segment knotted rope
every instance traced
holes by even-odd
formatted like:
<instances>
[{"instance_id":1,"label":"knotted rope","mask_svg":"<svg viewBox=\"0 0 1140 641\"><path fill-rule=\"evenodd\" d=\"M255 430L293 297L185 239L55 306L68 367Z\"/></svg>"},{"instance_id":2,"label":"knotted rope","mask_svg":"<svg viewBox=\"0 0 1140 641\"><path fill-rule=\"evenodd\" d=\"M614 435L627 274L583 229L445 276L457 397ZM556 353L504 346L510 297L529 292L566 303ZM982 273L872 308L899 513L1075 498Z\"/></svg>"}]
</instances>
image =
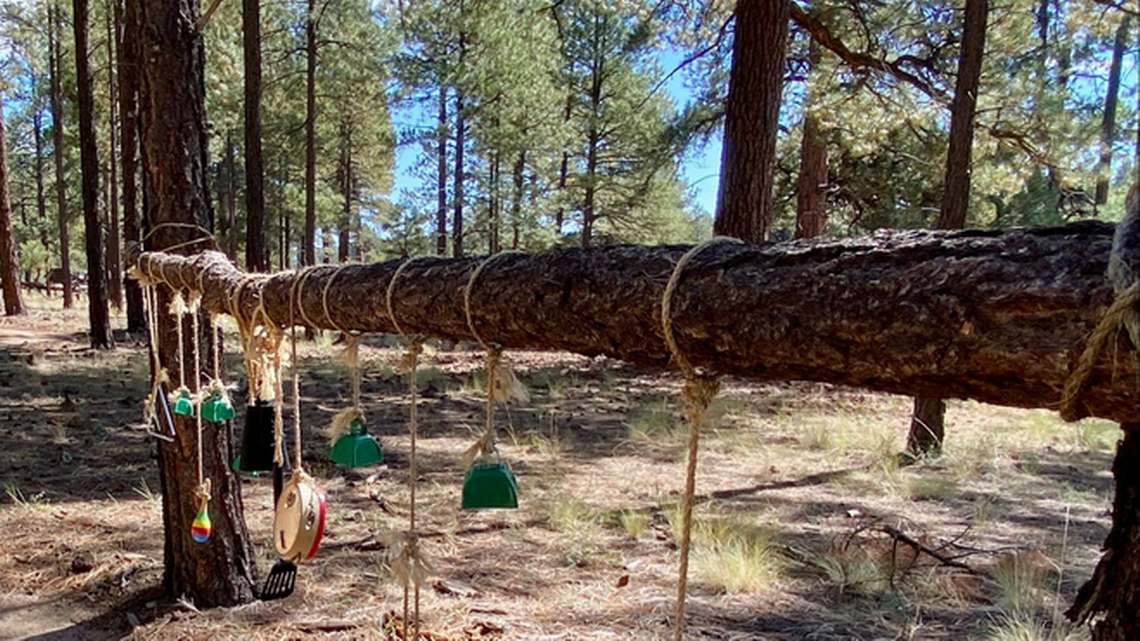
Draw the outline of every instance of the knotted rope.
<instances>
[{"instance_id":1,"label":"knotted rope","mask_svg":"<svg viewBox=\"0 0 1140 641\"><path fill-rule=\"evenodd\" d=\"M357 332L350 332L339 325L331 314L328 305L328 295L334 281L348 265L342 265L335 270L326 281L322 291L322 307L326 321L345 337L345 347L337 358L350 370L352 406L337 413L333 418L327 431L330 444L335 444L336 440L351 429L352 422L356 420L365 421L361 397L361 382L362 372L359 361L359 349L363 336ZM298 306L304 319L303 308L298 297ZM304 283L304 276L299 282Z\"/></svg>"},{"instance_id":2,"label":"knotted rope","mask_svg":"<svg viewBox=\"0 0 1140 641\"><path fill-rule=\"evenodd\" d=\"M409 337L400 326L394 311L394 294L397 281L407 267L423 257L416 257L403 262L397 269L389 283L386 292L386 309L393 326L406 343L406 350L400 360L398 371L407 375L410 401L408 426L410 439L409 456L409 522L407 535L399 538L389 549L397 554L389 559L394 574L403 586L403 640L409 639L407 632L409 617L409 583L414 593L413 628L413 639L419 639L420 619L420 587L430 572L430 564L418 547L418 536L416 526L417 499L416 495L418 470L417 453L418 419L418 360L423 350L423 337L418 335Z\"/></svg>"},{"instance_id":3,"label":"knotted rope","mask_svg":"<svg viewBox=\"0 0 1140 641\"><path fill-rule=\"evenodd\" d=\"M672 302L682 274L693 258L709 247L723 243L742 244L738 239L715 237L689 249L675 265L663 295L661 316L663 335L672 357L686 377L681 394L682 405L690 426L686 472L686 482L682 507L682 539L680 543L680 560L674 630L674 641L682 641L691 539L691 531L700 429L709 404L719 391L719 377L698 373L678 346L673 329Z\"/></svg>"},{"instance_id":4,"label":"knotted rope","mask_svg":"<svg viewBox=\"0 0 1140 641\"><path fill-rule=\"evenodd\" d=\"M1121 327L1129 327L1129 320L1136 318L1138 301L1140 301L1140 281L1136 281L1117 295L1090 336L1075 368L1066 381L1063 390L1060 411L1061 417L1068 422L1082 418L1078 406L1081 394L1100 356L1111 338L1115 336ZM1132 336L1135 345L1137 337Z\"/></svg>"},{"instance_id":5,"label":"knotted rope","mask_svg":"<svg viewBox=\"0 0 1140 641\"><path fill-rule=\"evenodd\" d=\"M512 250L487 256L472 273L464 290L464 303L466 320L471 334L486 351L485 362L487 392L485 426L483 436L461 456L464 466L470 466L475 460L493 456L496 452L494 441L494 407L496 402L508 402L515 399L525 402L528 397L525 387L519 382L509 367L504 364L502 357L502 347L496 343L487 343L477 331L472 314L471 300L475 284L485 268L502 257L512 255L526 255L522 251Z\"/></svg>"}]
</instances>

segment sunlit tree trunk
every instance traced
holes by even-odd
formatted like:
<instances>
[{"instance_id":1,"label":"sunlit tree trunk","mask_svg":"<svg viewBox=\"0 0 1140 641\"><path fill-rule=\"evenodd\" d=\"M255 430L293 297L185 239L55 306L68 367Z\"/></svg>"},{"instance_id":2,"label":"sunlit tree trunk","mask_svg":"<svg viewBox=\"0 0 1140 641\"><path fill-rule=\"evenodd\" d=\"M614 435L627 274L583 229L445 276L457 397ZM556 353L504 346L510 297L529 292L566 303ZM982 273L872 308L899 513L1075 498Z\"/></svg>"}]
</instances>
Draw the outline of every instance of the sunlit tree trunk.
<instances>
[{"instance_id":1,"label":"sunlit tree trunk","mask_svg":"<svg viewBox=\"0 0 1140 641\"><path fill-rule=\"evenodd\" d=\"M209 228L204 101L204 53L201 35L195 26L199 10L197 0L143 0L140 7L142 50L147 52L141 74L142 136L147 176L144 181L154 233L147 241L150 248L171 247L202 236L196 229L158 225L173 223ZM194 491L198 484L197 465L198 434L193 421L178 417L177 439L174 443L159 442L158 460L162 489L165 544L163 587L170 596L184 596L199 607L228 606L251 602L255 596L254 558L243 516L240 484L230 470L232 435L230 423L214 424L202 431L203 474L213 482L209 508L214 531L206 544L194 543L189 529L196 514ZM182 364L177 361L175 318L161 312L159 332L163 365L174 381L179 381ZM193 354L189 319L183 319L186 359L191 362ZM199 341L204 354L210 353L212 334L203 329ZM160 309L166 310L169 289L161 288ZM199 251L201 244L177 250L182 253ZM197 377L190 375L187 383L193 387ZM203 328L208 315L203 311Z\"/></svg>"},{"instance_id":2,"label":"sunlit tree trunk","mask_svg":"<svg viewBox=\"0 0 1140 641\"><path fill-rule=\"evenodd\" d=\"M3 110L4 104L2 86L0 86L0 280L2 284L5 315L23 315L26 311L21 295L18 264L12 220L12 214L9 185L9 172L6 137Z\"/></svg>"},{"instance_id":3,"label":"sunlit tree trunk","mask_svg":"<svg viewBox=\"0 0 1140 641\"><path fill-rule=\"evenodd\" d=\"M246 237L246 265L252 271L269 271L270 265L267 238L261 130L261 102L262 82L260 28L260 0L242 0L242 19L244 58L245 174L246 189L245 194L247 232Z\"/></svg>"},{"instance_id":4,"label":"sunlit tree trunk","mask_svg":"<svg viewBox=\"0 0 1140 641\"><path fill-rule=\"evenodd\" d=\"M790 15L789 0L740 0L736 6L736 22L726 110L721 169L721 179L714 229L715 233L757 243L767 240L775 167L778 124L783 84L785 53Z\"/></svg>"},{"instance_id":5,"label":"sunlit tree trunk","mask_svg":"<svg viewBox=\"0 0 1140 641\"><path fill-rule=\"evenodd\" d=\"M114 347L109 315L106 265L104 253L103 229L100 210L99 185L100 174L94 120L94 96L89 57L89 9L88 0L73 0L73 23L76 51L77 90L79 113L79 134L81 161L81 178L85 233L85 251L87 263L89 328L91 345L99 349L109 349Z\"/></svg>"},{"instance_id":6,"label":"sunlit tree trunk","mask_svg":"<svg viewBox=\"0 0 1140 641\"><path fill-rule=\"evenodd\" d=\"M124 240L128 243L137 243L141 240L139 205L139 111L138 98L140 55L138 48L139 36L138 32L139 10L138 1L115 0L114 8L118 34L118 104L121 128L120 142L122 187L122 227ZM128 280L125 285L128 325L128 330L134 332L144 329L145 325L141 291L136 281Z\"/></svg>"},{"instance_id":7,"label":"sunlit tree trunk","mask_svg":"<svg viewBox=\"0 0 1140 641\"><path fill-rule=\"evenodd\" d=\"M967 0L957 78L951 109L950 139L946 165L943 199L937 225L938 229L960 229L965 227L970 193L972 144L978 89L985 44L988 10L988 0ZM945 403L938 398L916 397L906 447L907 454L913 456L940 453L945 435Z\"/></svg>"},{"instance_id":8,"label":"sunlit tree trunk","mask_svg":"<svg viewBox=\"0 0 1140 641\"><path fill-rule=\"evenodd\" d=\"M62 48L60 42L60 23L59 10L52 0L48 6L48 31L50 68L50 106L52 118L58 226L59 232L61 265L59 275L63 290L63 307L69 310L73 305L73 292L70 259L70 251L69 222L66 179L64 168L64 147L61 75Z\"/></svg>"}]
</instances>

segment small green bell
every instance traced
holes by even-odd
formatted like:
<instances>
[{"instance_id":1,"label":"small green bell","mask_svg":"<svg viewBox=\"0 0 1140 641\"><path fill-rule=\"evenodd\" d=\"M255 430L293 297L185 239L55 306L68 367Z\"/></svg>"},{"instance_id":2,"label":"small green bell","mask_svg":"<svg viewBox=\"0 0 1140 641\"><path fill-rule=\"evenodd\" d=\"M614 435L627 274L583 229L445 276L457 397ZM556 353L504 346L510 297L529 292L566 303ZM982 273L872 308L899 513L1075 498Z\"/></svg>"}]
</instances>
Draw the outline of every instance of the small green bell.
<instances>
[{"instance_id":1,"label":"small green bell","mask_svg":"<svg viewBox=\"0 0 1140 641\"><path fill-rule=\"evenodd\" d=\"M518 491L517 480L508 466L500 461L484 461L475 463L467 472L463 488L462 501L462 509L518 508Z\"/></svg>"},{"instance_id":2,"label":"small green bell","mask_svg":"<svg viewBox=\"0 0 1140 641\"><path fill-rule=\"evenodd\" d=\"M201 406L202 418L207 421L217 423L221 423L233 419L235 415L235 411L229 399L217 391L213 391L203 402Z\"/></svg>"},{"instance_id":3,"label":"small green bell","mask_svg":"<svg viewBox=\"0 0 1140 641\"><path fill-rule=\"evenodd\" d=\"M343 467L350 468L363 467L380 463L383 458L382 450L378 442L368 434L366 428L359 419L354 419L350 424L350 428L348 432L337 439L331 450L330 459L335 463Z\"/></svg>"},{"instance_id":4,"label":"small green bell","mask_svg":"<svg viewBox=\"0 0 1140 641\"><path fill-rule=\"evenodd\" d=\"M193 417L195 412L193 403L191 399L191 395L188 389L184 387L175 392L176 401L175 399L173 410L175 414L182 416Z\"/></svg>"}]
</instances>

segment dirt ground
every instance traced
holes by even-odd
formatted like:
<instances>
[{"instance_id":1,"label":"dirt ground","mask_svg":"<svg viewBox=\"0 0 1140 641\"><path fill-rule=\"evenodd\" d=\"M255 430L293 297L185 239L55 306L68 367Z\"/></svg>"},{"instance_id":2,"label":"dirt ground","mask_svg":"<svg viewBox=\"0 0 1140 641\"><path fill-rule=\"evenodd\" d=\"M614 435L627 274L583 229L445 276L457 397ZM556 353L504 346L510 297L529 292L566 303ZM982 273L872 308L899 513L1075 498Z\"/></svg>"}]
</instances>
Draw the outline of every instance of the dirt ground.
<instances>
[{"instance_id":1,"label":"dirt ground","mask_svg":"<svg viewBox=\"0 0 1140 641\"><path fill-rule=\"evenodd\" d=\"M901 469L896 463L908 422L910 399L813 384L762 384L728 379L712 408L712 424L702 438L687 639L1081 639L1088 633L1065 627L1062 612L1094 566L1109 525L1112 454L1119 430L1101 420L1064 425L1052 414L951 401L945 455ZM405 528L408 509L406 382L394 371L401 350L391 337L371 337L362 352L367 425L385 447L384 467L345 471L331 465L323 431L334 413L349 404L349 372L336 358L331 335L300 345L306 463L329 495L325 543L317 557L301 567L296 594L282 601L203 611L160 593L163 539L155 444L140 421L148 371L143 338L120 333L114 353L92 353L82 333L84 307L61 313L58 300L35 300L29 317L0 320L0 526L0 639L393 638L389 624L401 612L402 594L385 560L388 534ZM686 428L677 405L678 376L567 354L507 353L531 398L497 413L499 448L519 478L520 509L465 513L458 507L464 471L458 460L483 425L480 353L438 344L425 355L421 369L419 508L422 542L434 569L422 591L422 620L432 639L671 639ZM262 573L272 564L270 483L250 477L241 486ZM230 379L244 384L239 355L228 353Z\"/></svg>"}]
</instances>

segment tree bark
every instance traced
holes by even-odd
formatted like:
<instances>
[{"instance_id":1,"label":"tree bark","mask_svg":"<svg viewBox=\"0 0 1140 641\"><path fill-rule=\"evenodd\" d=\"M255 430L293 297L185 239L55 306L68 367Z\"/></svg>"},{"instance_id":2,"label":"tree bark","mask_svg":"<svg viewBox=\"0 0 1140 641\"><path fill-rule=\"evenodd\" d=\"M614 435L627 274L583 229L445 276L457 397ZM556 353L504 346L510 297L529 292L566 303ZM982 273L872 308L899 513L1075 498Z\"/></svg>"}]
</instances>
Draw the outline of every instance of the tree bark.
<instances>
[{"instance_id":1,"label":"tree bark","mask_svg":"<svg viewBox=\"0 0 1140 641\"><path fill-rule=\"evenodd\" d=\"M47 219L47 208L45 192L44 146L42 120L42 110L37 99L33 115L33 131L35 154L34 166L35 172L37 214L40 232L40 241L45 250L49 247Z\"/></svg>"},{"instance_id":2,"label":"tree bark","mask_svg":"<svg viewBox=\"0 0 1140 641\"><path fill-rule=\"evenodd\" d=\"M453 257L458 258L464 255L463 243L464 175L465 138L464 99L462 90L456 88L456 137L455 166L453 180L453 193L454 201L453 205L452 238ZM461 52L463 45L463 36L461 33L460 38Z\"/></svg>"},{"instance_id":3,"label":"tree bark","mask_svg":"<svg viewBox=\"0 0 1140 641\"><path fill-rule=\"evenodd\" d=\"M192 224L208 229L210 224L205 152L204 97L204 51L200 32L195 28L199 7L195 0L146 0L140 3L141 51L146 52L141 78L142 132L146 175L145 186L153 232L147 245L158 250L203 237L200 231L173 226L159 227L164 223ZM172 596L184 595L200 607L227 606L253 601L255 592L254 558L243 516L240 485L230 470L232 435L230 424L214 425L203 431L204 473L213 486L209 509L214 531L206 544L196 544L189 531L197 509L192 495L197 485L197 432L193 422L178 416L177 441L158 445L165 536L164 589ZM161 312L159 327L162 360L173 381L180 380L174 319ZM187 363L194 357L188 318L184 323ZM202 353L210 354L212 334L204 329L199 337ZM170 289L160 288L160 310L166 310ZM208 313L202 312L202 328L207 326ZM197 251L201 244L178 250ZM193 389L196 376L186 378Z\"/></svg>"},{"instance_id":4,"label":"tree bark","mask_svg":"<svg viewBox=\"0 0 1140 641\"><path fill-rule=\"evenodd\" d=\"M1140 422L1133 421L1129 424L1122 424L1123 438L1119 443L1113 469L1116 486L1113 504L1112 527L1103 545L1104 554L1098 564L1091 579L1081 587L1075 601L1065 614L1076 623L1084 626L1095 619L1092 629L1092 641L1130 641L1140 638Z\"/></svg>"},{"instance_id":5,"label":"tree bark","mask_svg":"<svg viewBox=\"0 0 1140 641\"><path fill-rule=\"evenodd\" d=\"M1114 234L1112 225L1089 221L1061 228L996 232L901 231L862 239L709 247L691 261L675 294L673 327L681 350L694 365L730 375L767 380L810 380L904 394L964 398L1018 407L1057 407L1064 381L1082 351L1086 339L1115 295L1103 277ZM512 348L565 350L591 356L603 355L661 368L671 362L660 331L661 296L674 266L687 247L618 247L587 250L558 250L532 256L504 255L484 268L471 294L471 313L482 340ZM405 270L394 293L395 314L405 331L451 340L472 340L462 294L481 257L460 260L422 259ZM383 295L398 262L343 266L328 294L329 312L340 328L365 332L394 332ZM1104 358L1093 373L1076 414L1134 421L1137 405L1136 360ZM226 312L226 294L241 275L218 256L187 259L149 254L139 260L163 265L161 271L174 282L197 283L196 266L205 267L203 304L212 311ZM247 287L240 303L249 314L263 295L268 316L281 325L288 323L292 272L274 276L262 287ZM312 272L299 296L310 317L323 323L322 288L338 267Z\"/></svg>"},{"instance_id":6,"label":"tree bark","mask_svg":"<svg viewBox=\"0 0 1140 641\"><path fill-rule=\"evenodd\" d=\"M795 238L813 238L821 236L825 233L827 220L826 199L828 184L828 154L826 140L821 130L818 115L805 111L803 126L800 169L797 187L797 204ZM809 74L820 62L821 56L818 43L812 40L809 46Z\"/></svg>"},{"instance_id":7,"label":"tree bark","mask_svg":"<svg viewBox=\"0 0 1140 641\"><path fill-rule=\"evenodd\" d=\"M977 94L985 43L988 8L988 0L967 0L966 5L961 50L954 96L951 106L951 124L942 203L937 225L938 229L960 229L965 227L970 195L971 161Z\"/></svg>"},{"instance_id":8,"label":"tree bark","mask_svg":"<svg viewBox=\"0 0 1140 641\"><path fill-rule=\"evenodd\" d=\"M340 172L342 195L342 215L338 227L338 262L343 263L349 261L350 249L350 237L353 208L353 187L351 137L350 129L346 123L342 123L341 130L341 147Z\"/></svg>"},{"instance_id":9,"label":"tree bark","mask_svg":"<svg viewBox=\"0 0 1140 641\"><path fill-rule=\"evenodd\" d=\"M108 222L107 254L108 294L109 300L120 312L123 308L123 277L119 209L117 148L118 128L116 107L117 98L115 64L117 48L114 30L112 12L109 5L105 15L105 21L107 44L107 70L109 90L108 100L109 106L108 114L109 120L109 144L108 165L109 169L107 218Z\"/></svg>"},{"instance_id":10,"label":"tree bark","mask_svg":"<svg viewBox=\"0 0 1140 641\"><path fill-rule=\"evenodd\" d=\"M511 245L512 249L518 249L520 246L521 227L522 223L521 216L523 198L524 174L526 166L526 157L527 153L525 149L520 151L515 163L513 170L513 183L514 191L511 214L512 220L512 241Z\"/></svg>"},{"instance_id":11,"label":"tree bark","mask_svg":"<svg viewBox=\"0 0 1140 641\"><path fill-rule=\"evenodd\" d=\"M59 10L52 0L48 7L48 21L50 89L50 108L52 117L55 173L56 179L57 212L60 243L61 276L63 291L63 308L69 309L73 308L73 292L70 259L69 217L68 210L66 180L64 169L64 145L62 95L61 81L62 53L60 41L60 25Z\"/></svg>"},{"instance_id":12,"label":"tree bark","mask_svg":"<svg viewBox=\"0 0 1140 641\"><path fill-rule=\"evenodd\" d=\"M9 316L26 314L26 310L21 295L18 264L11 213L12 213L9 189L9 169L3 111L4 103L2 89L0 86L0 280L2 284L5 314Z\"/></svg>"},{"instance_id":13,"label":"tree bark","mask_svg":"<svg viewBox=\"0 0 1140 641\"><path fill-rule=\"evenodd\" d=\"M779 114L785 69L785 53L790 12L789 0L740 0L736 7L736 22L727 102L721 168L721 178L714 229L716 234L758 243L766 240L771 214Z\"/></svg>"},{"instance_id":14,"label":"tree bark","mask_svg":"<svg viewBox=\"0 0 1140 641\"><path fill-rule=\"evenodd\" d=\"M316 112L316 57L317 53L315 17L316 15L315 0L308 0L308 10L306 22L306 124L305 207L305 217L302 265L308 266L315 264L316 205L315 199L316 183L316 139L315 134Z\"/></svg>"},{"instance_id":15,"label":"tree bark","mask_svg":"<svg viewBox=\"0 0 1140 641\"><path fill-rule=\"evenodd\" d=\"M1123 58L1127 44L1130 21L1126 15L1116 31L1111 62L1102 121L1101 146L1095 195L1095 204L1099 206L1107 203L1111 172L1111 165L1116 133L1116 116Z\"/></svg>"},{"instance_id":16,"label":"tree bark","mask_svg":"<svg viewBox=\"0 0 1140 641\"><path fill-rule=\"evenodd\" d=\"M247 226L246 243L246 265L248 270L265 272L271 270L267 239L261 130L261 93L260 0L242 0L242 17L244 60L245 163L245 197Z\"/></svg>"},{"instance_id":17,"label":"tree bark","mask_svg":"<svg viewBox=\"0 0 1140 641\"><path fill-rule=\"evenodd\" d=\"M963 229L965 225L969 201L973 133L978 87L985 44L988 0L967 0L955 92L951 108L951 121L943 197L937 225L938 229ZM945 432L945 403L939 398L916 397L907 440L906 453L911 456L940 453Z\"/></svg>"},{"instance_id":18,"label":"tree bark","mask_svg":"<svg viewBox=\"0 0 1140 641\"><path fill-rule=\"evenodd\" d=\"M88 271L88 305L91 345L98 349L110 349L115 346L110 324L102 223L99 202L99 166L94 119L94 96L89 59L89 11L88 0L73 0L73 24L76 52L77 91L79 112L79 136L81 160L81 184L85 229L85 249Z\"/></svg>"},{"instance_id":19,"label":"tree bark","mask_svg":"<svg viewBox=\"0 0 1140 641\"><path fill-rule=\"evenodd\" d=\"M438 120L437 175L436 247L436 255L445 256L447 252L447 233L446 229L447 217L447 138L447 87L441 80L439 91Z\"/></svg>"},{"instance_id":20,"label":"tree bark","mask_svg":"<svg viewBox=\"0 0 1140 641\"><path fill-rule=\"evenodd\" d=\"M118 51L118 83L121 136L120 142L122 186L122 224L124 240L128 243L138 243L141 239L141 231L138 196L139 192L139 108L138 99L140 66L142 58L139 49L139 7L136 1L115 0L115 11L119 42ZM135 332L145 329L146 323L143 308L141 291L135 280L128 280L125 285L128 325L128 331Z\"/></svg>"}]
</instances>

